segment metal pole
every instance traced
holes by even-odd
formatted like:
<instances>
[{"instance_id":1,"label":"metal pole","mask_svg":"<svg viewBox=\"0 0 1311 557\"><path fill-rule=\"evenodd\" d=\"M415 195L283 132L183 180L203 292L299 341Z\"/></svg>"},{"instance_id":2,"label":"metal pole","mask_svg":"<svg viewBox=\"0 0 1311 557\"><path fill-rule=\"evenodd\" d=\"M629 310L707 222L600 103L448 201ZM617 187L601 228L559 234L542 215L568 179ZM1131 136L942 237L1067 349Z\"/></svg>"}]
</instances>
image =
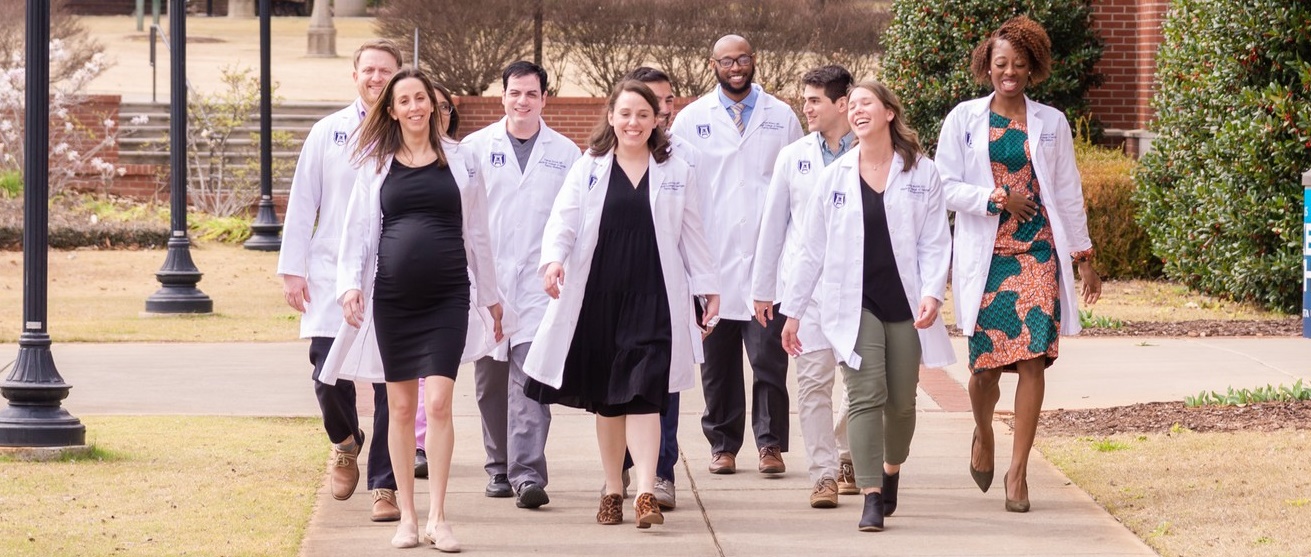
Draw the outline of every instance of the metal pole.
<instances>
[{"instance_id":1,"label":"metal pole","mask_svg":"<svg viewBox=\"0 0 1311 557\"><path fill-rule=\"evenodd\" d=\"M533 20L534 24L534 35L533 39L534 49L534 64L542 65L544 56L543 39L544 8L542 0L535 0Z\"/></svg>"},{"instance_id":2,"label":"metal pole","mask_svg":"<svg viewBox=\"0 0 1311 557\"><path fill-rule=\"evenodd\" d=\"M261 98L260 107L260 133L261 137L260 152L261 169L260 180L261 194L256 217L251 226L253 235L243 244L246 249L262 251L276 251L280 249L281 240L279 236L282 226L278 221L273 202L272 190L271 97L271 72L270 67L271 39L270 35L271 19L271 0L259 0L261 80L260 85Z\"/></svg>"},{"instance_id":3,"label":"metal pole","mask_svg":"<svg viewBox=\"0 0 1311 557\"><path fill-rule=\"evenodd\" d=\"M138 32L143 30L144 12L144 0L135 0L135 4L134 15L136 19L136 29Z\"/></svg>"},{"instance_id":4,"label":"metal pole","mask_svg":"<svg viewBox=\"0 0 1311 557\"><path fill-rule=\"evenodd\" d=\"M171 44L170 137L170 186L171 231L165 263L156 274L162 288L146 299L145 311L149 313L211 313L213 304L211 299L196 287L202 275L193 263L189 250L190 244L187 234L187 169L186 165L187 147L186 141L187 119L186 48L186 0L170 0L168 13L173 40Z\"/></svg>"},{"instance_id":5,"label":"metal pole","mask_svg":"<svg viewBox=\"0 0 1311 557\"><path fill-rule=\"evenodd\" d=\"M161 0L152 0L152 24L158 25L160 21ZM170 15L172 10L170 8ZM184 7L185 10L185 4Z\"/></svg>"},{"instance_id":6,"label":"metal pole","mask_svg":"<svg viewBox=\"0 0 1311 557\"><path fill-rule=\"evenodd\" d=\"M413 45L413 56L411 62L411 66L415 68L419 68L419 39L420 33L418 27L414 28Z\"/></svg>"},{"instance_id":7,"label":"metal pole","mask_svg":"<svg viewBox=\"0 0 1311 557\"><path fill-rule=\"evenodd\" d=\"M157 103L157 67L156 62L157 50L158 28L156 25L151 25L150 30L149 39L150 43L149 54L149 60L152 72L152 104Z\"/></svg>"},{"instance_id":8,"label":"metal pole","mask_svg":"<svg viewBox=\"0 0 1311 557\"><path fill-rule=\"evenodd\" d=\"M56 369L50 349L51 342L47 329L48 213L49 69L50 8L48 0L27 0L26 19L26 76L25 137L26 141L24 177L25 216L23 248L24 258L23 330L20 336L18 355L10 374L0 386L0 393L9 403L0 413L0 447L69 447L85 445L85 426L61 407L61 401L68 396L71 387L64 382Z\"/></svg>"}]
</instances>

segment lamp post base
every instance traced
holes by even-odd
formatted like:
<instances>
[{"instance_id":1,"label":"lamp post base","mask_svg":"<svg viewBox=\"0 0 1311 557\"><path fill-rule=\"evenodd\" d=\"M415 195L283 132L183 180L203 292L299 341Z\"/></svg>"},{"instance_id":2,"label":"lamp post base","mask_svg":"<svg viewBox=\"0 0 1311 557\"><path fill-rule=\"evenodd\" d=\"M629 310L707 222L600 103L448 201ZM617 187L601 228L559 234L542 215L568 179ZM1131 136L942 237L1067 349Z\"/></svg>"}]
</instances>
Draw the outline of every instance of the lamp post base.
<instances>
[{"instance_id":1,"label":"lamp post base","mask_svg":"<svg viewBox=\"0 0 1311 557\"><path fill-rule=\"evenodd\" d=\"M0 386L0 394L10 402L0 413L0 447L70 447L85 445L85 426L61 407L61 401L68 396L71 387L63 382L56 369L49 349L50 341L46 333L28 333L21 335L19 353L9 377Z\"/></svg>"},{"instance_id":2,"label":"lamp post base","mask_svg":"<svg viewBox=\"0 0 1311 557\"><path fill-rule=\"evenodd\" d=\"M265 198L260 202L255 220L251 225L252 235L243 245L244 249L259 251L279 251L281 244L280 233L283 226L278 222L271 199Z\"/></svg>"},{"instance_id":3,"label":"lamp post base","mask_svg":"<svg viewBox=\"0 0 1311 557\"><path fill-rule=\"evenodd\" d=\"M202 275L192 261L189 249L190 242L184 234L175 232L180 234L169 239L168 252L163 267L155 274L162 287L146 299L145 310L149 313L185 313L190 314L213 313L213 301L196 287Z\"/></svg>"},{"instance_id":4,"label":"lamp post base","mask_svg":"<svg viewBox=\"0 0 1311 557\"><path fill-rule=\"evenodd\" d=\"M311 26L307 32L308 42L307 57L327 57L331 58L337 56L336 43L336 38L337 32L335 28L330 26L326 27L315 27Z\"/></svg>"}]
</instances>

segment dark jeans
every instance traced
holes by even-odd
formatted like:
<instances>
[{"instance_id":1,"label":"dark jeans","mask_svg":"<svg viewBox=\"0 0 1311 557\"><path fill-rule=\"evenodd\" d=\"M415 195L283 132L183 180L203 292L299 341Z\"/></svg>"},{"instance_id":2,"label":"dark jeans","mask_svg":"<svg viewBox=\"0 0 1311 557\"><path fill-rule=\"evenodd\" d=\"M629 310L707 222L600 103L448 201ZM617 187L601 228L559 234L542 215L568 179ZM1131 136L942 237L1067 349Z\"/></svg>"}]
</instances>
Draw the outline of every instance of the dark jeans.
<instances>
[{"instance_id":1,"label":"dark jeans","mask_svg":"<svg viewBox=\"0 0 1311 557\"><path fill-rule=\"evenodd\" d=\"M357 443L362 442L356 405L357 396L354 382L340 380L331 386L318 380L325 359L335 339L324 337L312 337L310 346L309 357L314 368L312 377L315 391L321 410L325 429L332 443L343 443L349 437L354 437ZM388 407L385 383L374 383L373 387L374 395L374 408L373 429L368 454L366 483L368 489L397 489L396 483L388 451L387 439L388 429Z\"/></svg>"}]
</instances>

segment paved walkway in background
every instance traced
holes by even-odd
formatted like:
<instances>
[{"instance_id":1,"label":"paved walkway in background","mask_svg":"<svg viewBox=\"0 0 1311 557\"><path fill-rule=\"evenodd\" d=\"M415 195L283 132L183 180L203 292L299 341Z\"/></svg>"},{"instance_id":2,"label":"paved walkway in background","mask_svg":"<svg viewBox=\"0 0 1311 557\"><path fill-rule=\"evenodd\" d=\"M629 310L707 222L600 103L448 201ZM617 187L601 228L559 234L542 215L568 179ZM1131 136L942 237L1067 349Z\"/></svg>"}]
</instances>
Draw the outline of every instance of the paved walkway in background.
<instances>
[{"instance_id":1,"label":"paved walkway in background","mask_svg":"<svg viewBox=\"0 0 1311 557\"><path fill-rule=\"evenodd\" d=\"M669 556L914 555L1011 555L1146 556L1155 554L1036 453L1030 475L1033 512L1023 515L1004 512L1001 476L987 495L977 491L967 472L971 420L961 382L968 376L964 365L922 373L917 434L903 474L901 505L882 534L858 533L860 497L844 496L838 509L818 510L808 508L809 480L794 412L787 475L771 479L756 473L753 446L743 447L738 475L719 476L708 474L709 448L698 427L704 403L697 389L683 397L680 438L684 456L677 469L678 509L666 514L666 525L639 533L633 526L630 499L624 526L601 527L594 523L600 476L592 417L580 411L557 409L548 444L551 504L534 512L515 508L512 499L487 499L481 494L486 478L470 367L462 368L455 395L456 447L447 510L466 552L478 555L654 555ZM259 344L56 344L53 348L57 368L73 388L65 405L76 415L135 414L317 415L304 342ZM1063 338L1062 357L1049 373L1045 408L1106 407L1138 402L1179 400L1198 391L1311 380L1311 341L1293 338L1267 339ZM370 499L362 484L355 497L345 502L334 501L323 487L301 553L308 557L348 555L395 555L387 543L395 526L368 522ZM1010 410L1014 379L1007 377L999 410ZM998 428L998 455L1008 454L1011 438ZM426 481L418 481L420 514L426 513ZM0 345L0 360L17 353L16 345ZM965 354L963 343L957 338L957 354Z\"/></svg>"}]
</instances>

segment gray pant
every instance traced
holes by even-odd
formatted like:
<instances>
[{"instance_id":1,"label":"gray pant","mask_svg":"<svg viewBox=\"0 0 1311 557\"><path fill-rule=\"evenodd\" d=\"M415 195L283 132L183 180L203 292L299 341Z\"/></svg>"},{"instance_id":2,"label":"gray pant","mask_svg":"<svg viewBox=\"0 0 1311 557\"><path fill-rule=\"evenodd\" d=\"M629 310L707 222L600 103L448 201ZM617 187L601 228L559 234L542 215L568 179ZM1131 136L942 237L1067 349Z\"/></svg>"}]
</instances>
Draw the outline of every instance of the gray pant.
<instances>
[{"instance_id":1,"label":"gray pant","mask_svg":"<svg viewBox=\"0 0 1311 557\"><path fill-rule=\"evenodd\" d=\"M525 374L522 367L532 343L522 343L511 348L509 362L500 362L486 356L475 363L476 396L482 419L482 430L486 455L485 471L489 474L507 474L510 484L516 488L525 482L533 482L545 488L547 482L547 466L544 452L551 419L550 406L540 404L526 396L524 392Z\"/></svg>"},{"instance_id":2,"label":"gray pant","mask_svg":"<svg viewBox=\"0 0 1311 557\"><path fill-rule=\"evenodd\" d=\"M850 401L848 434L856 482L861 489L882 486L882 466L884 462L898 466L907 459L916 423L915 405L921 349L918 335L911 320L885 324L867 310L862 309L855 351L862 359L859 369L853 369L844 363L842 367Z\"/></svg>"}]
</instances>

